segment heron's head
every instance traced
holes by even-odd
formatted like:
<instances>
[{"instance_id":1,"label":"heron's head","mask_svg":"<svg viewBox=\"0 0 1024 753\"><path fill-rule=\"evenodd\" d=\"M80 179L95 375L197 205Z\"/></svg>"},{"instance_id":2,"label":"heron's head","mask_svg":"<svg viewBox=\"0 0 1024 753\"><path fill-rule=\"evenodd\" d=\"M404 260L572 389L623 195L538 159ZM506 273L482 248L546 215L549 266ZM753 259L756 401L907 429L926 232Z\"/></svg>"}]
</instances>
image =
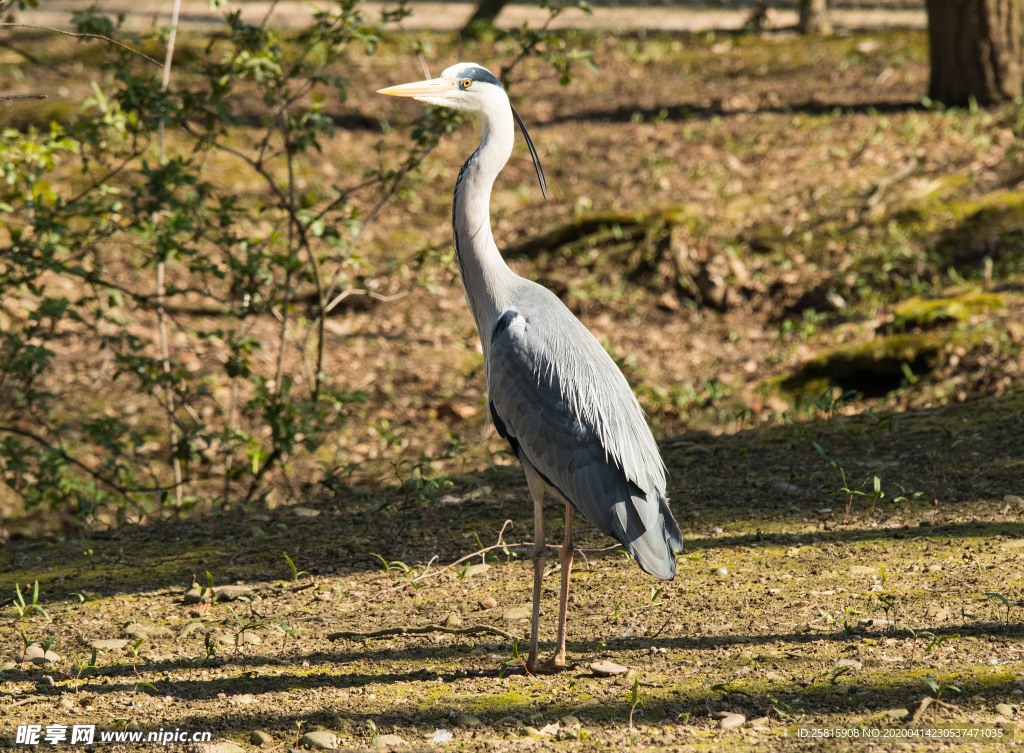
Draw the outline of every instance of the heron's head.
<instances>
[{"instance_id":1,"label":"heron's head","mask_svg":"<svg viewBox=\"0 0 1024 753\"><path fill-rule=\"evenodd\" d=\"M508 99L499 79L485 68L475 63L459 63L446 69L439 78L380 89L378 93L391 96L410 97L426 103L456 109L479 112L506 103Z\"/></svg>"},{"instance_id":2,"label":"heron's head","mask_svg":"<svg viewBox=\"0 0 1024 753\"><path fill-rule=\"evenodd\" d=\"M499 79L485 68L475 63L458 63L444 70L439 78L390 87L377 91L388 96L408 97L433 105L480 113L485 116L510 110L528 145L543 195L547 198L546 180L536 149L522 120L511 103Z\"/></svg>"}]
</instances>

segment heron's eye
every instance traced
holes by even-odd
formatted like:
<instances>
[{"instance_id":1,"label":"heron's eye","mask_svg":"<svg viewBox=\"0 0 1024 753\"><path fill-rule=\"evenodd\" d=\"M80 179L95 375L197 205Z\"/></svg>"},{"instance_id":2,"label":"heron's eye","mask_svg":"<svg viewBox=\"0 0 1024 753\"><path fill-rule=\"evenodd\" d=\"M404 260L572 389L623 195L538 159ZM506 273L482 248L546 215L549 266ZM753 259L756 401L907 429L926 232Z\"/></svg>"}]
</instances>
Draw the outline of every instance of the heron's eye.
<instances>
[{"instance_id":1,"label":"heron's eye","mask_svg":"<svg viewBox=\"0 0 1024 753\"><path fill-rule=\"evenodd\" d=\"M471 85L472 84L472 80L467 78L463 80L462 85L463 89L468 89Z\"/></svg>"}]
</instances>

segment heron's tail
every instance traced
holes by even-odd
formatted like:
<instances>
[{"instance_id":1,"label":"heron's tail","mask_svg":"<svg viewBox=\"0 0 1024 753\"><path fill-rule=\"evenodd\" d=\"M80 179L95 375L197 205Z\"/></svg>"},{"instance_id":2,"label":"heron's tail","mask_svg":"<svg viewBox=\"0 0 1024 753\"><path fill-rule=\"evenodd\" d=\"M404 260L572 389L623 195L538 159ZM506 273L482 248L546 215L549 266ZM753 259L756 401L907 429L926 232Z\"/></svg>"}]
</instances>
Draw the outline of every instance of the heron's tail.
<instances>
[{"instance_id":1,"label":"heron's tail","mask_svg":"<svg viewBox=\"0 0 1024 753\"><path fill-rule=\"evenodd\" d=\"M639 487L629 483L631 496L628 502L619 503L625 506L626 516L612 515L614 535L626 548L645 572L663 580L673 580L676 570L675 553L683 551L683 537L668 505L667 497L656 490L646 495ZM625 516L625 527L619 524Z\"/></svg>"}]
</instances>

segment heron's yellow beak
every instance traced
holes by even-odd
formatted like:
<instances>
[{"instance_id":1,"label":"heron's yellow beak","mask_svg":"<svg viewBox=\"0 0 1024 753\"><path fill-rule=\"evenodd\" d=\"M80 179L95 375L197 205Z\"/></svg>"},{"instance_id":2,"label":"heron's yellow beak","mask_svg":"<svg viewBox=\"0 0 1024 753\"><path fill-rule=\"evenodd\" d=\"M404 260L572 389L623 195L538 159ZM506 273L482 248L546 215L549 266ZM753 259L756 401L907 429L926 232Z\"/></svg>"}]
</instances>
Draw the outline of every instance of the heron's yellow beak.
<instances>
[{"instance_id":1,"label":"heron's yellow beak","mask_svg":"<svg viewBox=\"0 0 1024 753\"><path fill-rule=\"evenodd\" d=\"M455 82L448 79L438 78L429 80L394 86L378 90L377 93L392 96L417 98L422 97L435 97L442 96L451 91L455 86Z\"/></svg>"}]
</instances>

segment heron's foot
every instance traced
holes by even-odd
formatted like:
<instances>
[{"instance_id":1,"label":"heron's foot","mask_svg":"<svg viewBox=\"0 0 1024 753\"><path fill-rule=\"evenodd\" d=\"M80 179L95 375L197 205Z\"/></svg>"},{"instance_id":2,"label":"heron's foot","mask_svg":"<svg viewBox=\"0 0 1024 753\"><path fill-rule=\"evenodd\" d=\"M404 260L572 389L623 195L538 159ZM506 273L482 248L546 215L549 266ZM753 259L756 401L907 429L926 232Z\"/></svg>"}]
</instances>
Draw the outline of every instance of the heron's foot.
<instances>
[{"instance_id":1,"label":"heron's foot","mask_svg":"<svg viewBox=\"0 0 1024 753\"><path fill-rule=\"evenodd\" d=\"M557 654L549 660L539 665L534 672L537 674L556 674L570 669L570 665L567 664L564 654Z\"/></svg>"}]
</instances>

